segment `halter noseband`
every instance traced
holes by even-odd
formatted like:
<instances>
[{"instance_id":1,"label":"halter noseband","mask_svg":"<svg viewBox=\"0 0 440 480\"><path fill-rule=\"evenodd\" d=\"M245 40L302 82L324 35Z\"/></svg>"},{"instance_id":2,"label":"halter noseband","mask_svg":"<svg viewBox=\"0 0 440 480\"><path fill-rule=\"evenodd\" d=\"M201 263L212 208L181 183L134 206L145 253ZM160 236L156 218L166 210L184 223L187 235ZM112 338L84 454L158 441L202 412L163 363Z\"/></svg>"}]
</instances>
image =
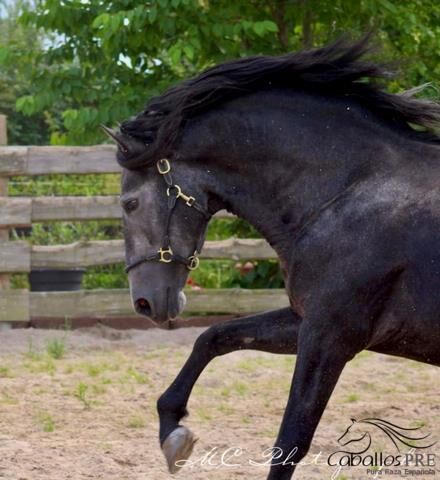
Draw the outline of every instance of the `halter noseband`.
<instances>
[{"instance_id":1,"label":"halter noseband","mask_svg":"<svg viewBox=\"0 0 440 480\"><path fill-rule=\"evenodd\" d=\"M195 270L199 265L199 260L198 255L201 250L204 237L204 230L200 236L193 254L186 258L174 253L170 245L169 232L171 217L178 199L182 199L187 206L196 209L208 222L211 217L209 212L197 202L195 198L184 193L179 185L173 183L171 172L171 166L169 160L164 158L158 161L156 165L159 173L163 176L167 187L166 193L168 197L168 212L166 222L166 228L164 237L162 243L163 246L157 251L151 254L145 256L127 265L125 269L127 273L132 269L145 262L152 261L158 261L164 263L178 262L186 266L187 270Z\"/></svg>"}]
</instances>

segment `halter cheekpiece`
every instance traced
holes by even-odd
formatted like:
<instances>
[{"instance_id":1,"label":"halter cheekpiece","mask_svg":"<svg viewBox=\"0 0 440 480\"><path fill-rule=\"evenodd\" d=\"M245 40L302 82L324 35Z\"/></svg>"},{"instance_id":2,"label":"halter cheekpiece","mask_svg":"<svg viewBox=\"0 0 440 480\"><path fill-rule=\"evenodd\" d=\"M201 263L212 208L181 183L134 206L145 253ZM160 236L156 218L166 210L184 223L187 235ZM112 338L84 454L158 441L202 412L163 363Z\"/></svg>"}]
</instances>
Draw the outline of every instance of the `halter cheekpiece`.
<instances>
[{"instance_id":1,"label":"halter cheekpiece","mask_svg":"<svg viewBox=\"0 0 440 480\"><path fill-rule=\"evenodd\" d=\"M184 201L187 206L194 209L204 216L208 222L211 217L210 213L196 201L195 197L185 194L180 186L173 183L171 172L171 165L169 160L164 158L158 161L156 165L159 174L163 176L167 187L166 192L168 199L167 205L168 209L165 233L162 243L162 247L154 253L145 256L131 263L126 266L126 272L145 262L152 261L158 261L164 263L176 262L185 265L188 270L194 270L198 268L199 264L199 259L198 255L201 250L204 237L204 230L200 236L193 254L187 258L173 252L170 242L169 233L171 218L178 199Z\"/></svg>"}]
</instances>

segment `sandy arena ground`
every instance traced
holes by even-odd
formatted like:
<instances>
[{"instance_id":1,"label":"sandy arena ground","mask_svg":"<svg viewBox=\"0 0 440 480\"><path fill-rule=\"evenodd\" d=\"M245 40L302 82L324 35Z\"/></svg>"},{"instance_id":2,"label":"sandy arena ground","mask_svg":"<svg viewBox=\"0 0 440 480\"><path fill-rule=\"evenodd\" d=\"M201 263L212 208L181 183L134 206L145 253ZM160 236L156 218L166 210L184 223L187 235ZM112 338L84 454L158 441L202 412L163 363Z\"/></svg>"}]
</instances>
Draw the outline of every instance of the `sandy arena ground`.
<instances>
[{"instance_id":1,"label":"sandy arena ground","mask_svg":"<svg viewBox=\"0 0 440 480\"><path fill-rule=\"evenodd\" d=\"M163 480L172 478L167 472L157 440L158 426L155 403L159 395L171 382L189 353L193 342L202 329L192 328L170 331L117 331L102 327L66 332L51 330L0 330L0 480L27 480L101 479L110 480ZM208 480L265 479L267 467L250 465L250 460L264 463L263 451L272 445L279 425L288 393L294 358L254 352L237 352L213 361L199 380L189 404L190 415L184 422L199 438L192 457L195 463L180 470L175 479ZM295 479L310 480L337 478L341 480L374 478L374 474L367 474L366 467L344 469L339 475L326 463L329 455L338 449L337 441L350 423L350 418L379 417L403 426L419 427L439 443L425 451L436 454L435 474L403 475L381 474L377 478L395 479L399 478L440 479L440 368L400 359L364 352L346 367L314 438L312 449L306 460L308 464L298 467ZM371 449L397 455L396 451L385 435L370 430L374 443ZM226 461L239 466L221 465L220 455L231 447L241 448L240 454ZM213 448L210 462L200 460ZM60 359L53 358L65 345L65 352Z\"/></svg>"}]
</instances>

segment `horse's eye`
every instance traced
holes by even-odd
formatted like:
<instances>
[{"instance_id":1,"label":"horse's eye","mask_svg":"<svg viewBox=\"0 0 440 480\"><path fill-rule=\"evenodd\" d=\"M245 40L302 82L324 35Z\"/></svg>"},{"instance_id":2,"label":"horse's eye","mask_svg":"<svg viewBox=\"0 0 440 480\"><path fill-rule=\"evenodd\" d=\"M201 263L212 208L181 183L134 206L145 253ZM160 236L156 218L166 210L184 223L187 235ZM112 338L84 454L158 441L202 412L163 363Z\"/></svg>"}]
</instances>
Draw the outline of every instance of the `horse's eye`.
<instances>
[{"instance_id":1,"label":"horse's eye","mask_svg":"<svg viewBox=\"0 0 440 480\"><path fill-rule=\"evenodd\" d=\"M124 201L123 207L126 212L129 213L133 211L138 207L139 203L137 199L133 199L125 202Z\"/></svg>"}]
</instances>

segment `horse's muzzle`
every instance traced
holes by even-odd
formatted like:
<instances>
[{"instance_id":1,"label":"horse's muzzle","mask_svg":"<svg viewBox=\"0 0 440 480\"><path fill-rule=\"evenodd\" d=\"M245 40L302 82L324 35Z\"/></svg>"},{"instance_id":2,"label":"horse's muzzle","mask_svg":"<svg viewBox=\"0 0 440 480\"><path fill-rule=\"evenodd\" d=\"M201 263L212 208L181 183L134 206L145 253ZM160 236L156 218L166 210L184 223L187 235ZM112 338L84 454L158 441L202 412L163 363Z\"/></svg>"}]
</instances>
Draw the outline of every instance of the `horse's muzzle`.
<instances>
[{"instance_id":1,"label":"horse's muzzle","mask_svg":"<svg viewBox=\"0 0 440 480\"><path fill-rule=\"evenodd\" d=\"M166 321L176 318L183 310L186 303L186 297L184 293L171 288L167 288L162 291L153 291L151 295L145 293L134 296L133 301L136 312L141 315L149 317L156 323L160 324Z\"/></svg>"}]
</instances>

